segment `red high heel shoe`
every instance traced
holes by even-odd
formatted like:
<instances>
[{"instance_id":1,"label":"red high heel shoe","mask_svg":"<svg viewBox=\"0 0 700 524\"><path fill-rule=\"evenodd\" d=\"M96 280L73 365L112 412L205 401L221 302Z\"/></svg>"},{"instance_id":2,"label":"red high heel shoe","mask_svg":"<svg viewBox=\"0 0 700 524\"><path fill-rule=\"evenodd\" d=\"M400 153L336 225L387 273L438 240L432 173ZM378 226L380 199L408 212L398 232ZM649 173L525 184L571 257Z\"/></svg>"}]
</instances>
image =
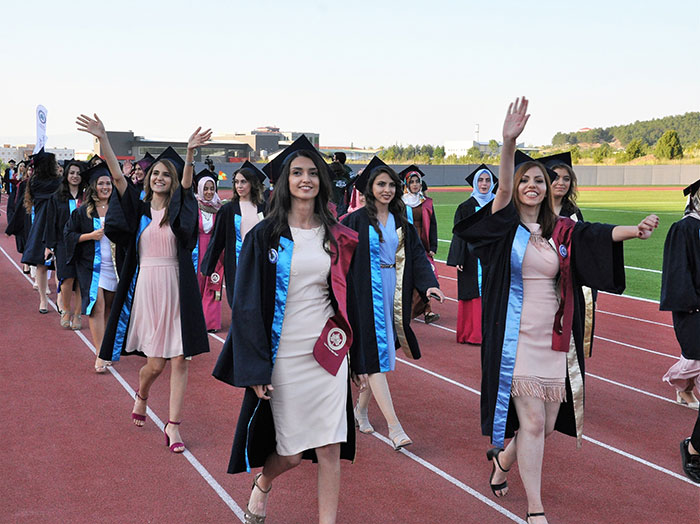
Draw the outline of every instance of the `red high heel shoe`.
<instances>
[{"instance_id":1,"label":"red high heel shoe","mask_svg":"<svg viewBox=\"0 0 700 524\"><path fill-rule=\"evenodd\" d=\"M146 419L146 415L143 415L132 412L131 416L133 424L138 427L142 427L144 424ZM135 397L145 402L147 401L147 398L144 398L139 395L138 391L136 391ZM106 366L105 369L106 371Z\"/></svg>"},{"instance_id":2,"label":"red high heel shoe","mask_svg":"<svg viewBox=\"0 0 700 524\"><path fill-rule=\"evenodd\" d=\"M174 453L183 453L185 450L185 446L183 442L175 442L170 445L170 438L167 433L166 429L167 429L168 424L176 425L180 425L182 423L180 422L168 421L164 428L165 441L165 445L169 447L170 451Z\"/></svg>"}]
</instances>

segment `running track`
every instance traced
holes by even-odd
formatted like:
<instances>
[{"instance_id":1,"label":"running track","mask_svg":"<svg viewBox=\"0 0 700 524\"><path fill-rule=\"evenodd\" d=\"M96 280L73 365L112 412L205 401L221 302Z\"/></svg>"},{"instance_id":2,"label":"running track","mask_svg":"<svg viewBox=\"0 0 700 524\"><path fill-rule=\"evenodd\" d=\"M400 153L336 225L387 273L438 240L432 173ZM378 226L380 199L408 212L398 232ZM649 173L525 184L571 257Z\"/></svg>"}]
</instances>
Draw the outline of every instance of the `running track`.
<instances>
[{"instance_id":1,"label":"running track","mask_svg":"<svg viewBox=\"0 0 700 524\"><path fill-rule=\"evenodd\" d=\"M38 297L19 269L13 238L0 237L0 320L2 420L0 471L0 521L16 523L103 523L239 522L250 491L252 475L227 475L225 471L242 393L213 379L210 374L229 324L230 312L224 305L225 331L210 337L211 352L192 361L182 434L189 450L182 456L171 454L163 444L160 428L167 417L168 370L151 390L149 418L144 428L133 427L129 417L140 358L124 358L105 376L92 372L93 354L86 318L80 334L58 328L58 314L38 315ZM602 294L599 299L594 354L588 361L585 441L578 451L574 439L556 433L547 441L542 494L550 523L697 523L700 504L699 489L682 475L677 443L689 434L697 413L674 403L672 390L660 380L679 353L668 314L659 312L656 303ZM522 523L527 503L516 466L509 477L511 492L503 499L494 499L487 484L491 466L484 460L489 441L479 433L479 348L455 343L456 301L434 306L442 318L437 325L414 324L425 356L417 362L400 359L390 381L397 412L415 444L397 454L386 437L387 428L375 403L369 408L376 435L359 435L356 463L343 462L339 523ZM268 522L294 524L316 521L315 466L305 463L276 481L268 508ZM456 299L455 271L440 264L441 285L447 296Z\"/></svg>"}]
</instances>

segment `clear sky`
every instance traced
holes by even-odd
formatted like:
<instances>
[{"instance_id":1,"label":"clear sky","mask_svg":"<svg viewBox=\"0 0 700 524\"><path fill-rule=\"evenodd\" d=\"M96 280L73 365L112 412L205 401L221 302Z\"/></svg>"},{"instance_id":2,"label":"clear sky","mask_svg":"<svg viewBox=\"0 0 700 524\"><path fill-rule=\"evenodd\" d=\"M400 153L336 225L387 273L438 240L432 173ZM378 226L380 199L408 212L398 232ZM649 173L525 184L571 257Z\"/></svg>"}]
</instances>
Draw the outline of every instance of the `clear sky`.
<instances>
[{"instance_id":1,"label":"clear sky","mask_svg":"<svg viewBox=\"0 0 700 524\"><path fill-rule=\"evenodd\" d=\"M450 139L473 139L474 124L480 124L480 139L498 138L507 103L520 94L531 98L531 118L521 139L535 145L549 143L555 132L612 125L700 110L700 4L699 0L551 1L375 1L173 0L103 2L38 0L33 2L6 2L2 9L0 51L3 65L0 110L0 143L34 142L36 104L44 104L48 110L48 146L91 150L91 139L75 131L76 114L97 112L110 130L132 130L140 136L185 139L197 125L212 127L216 133L247 132L258 126L274 125L286 130L319 132L322 145L387 146L393 144L441 144Z\"/></svg>"}]
</instances>

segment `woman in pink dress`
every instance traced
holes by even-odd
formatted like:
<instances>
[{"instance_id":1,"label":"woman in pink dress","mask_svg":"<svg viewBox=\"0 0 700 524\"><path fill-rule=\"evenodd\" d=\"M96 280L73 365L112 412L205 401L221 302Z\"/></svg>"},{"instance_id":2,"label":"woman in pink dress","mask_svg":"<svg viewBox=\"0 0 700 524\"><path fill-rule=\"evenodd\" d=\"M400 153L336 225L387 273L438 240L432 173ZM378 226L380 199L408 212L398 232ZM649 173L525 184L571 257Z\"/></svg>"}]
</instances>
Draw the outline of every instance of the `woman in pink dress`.
<instances>
[{"instance_id":1,"label":"woman in pink dress","mask_svg":"<svg viewBox=\"0 0 700 524\"><path fill-rule=\"evenodd\" d=\"M202 306L208 332L215 332L221 329L221 322L223 271L223 256L219 256L211 276L206 276L201 273L202 261L209 245L222 202L217 193L217 184L216 175L208 169L204 169L195 178L196 196L199 208L198 235L197 245L193 253L193 262L197 270L197 275L202 302Z\"/></svg>"},{"instance_id":2,"label":"woman in pink dress","mask_svg":"<svg viewBox=\"0 0 700 524\"><path fill-rule=\"evenodd\" d=\"M493 447L486 454L491 465L490 488L496 497L508 494L507 473L516 460L528 502L527 524L546 524L541 494L542 469L545 438L555 430L582 439L584 381L583 346L575 342L581 334L572 329L581 284L616 293L624 291L624 265L621 242L633 238L647 239L658 225L658 217L650 215L635 227L579 222L555 215L550 180L544 165L534 161L525 161L515 166L515 144L528 119L527 99L510 105L503 127L503 143L499 174L499 186L495 198L479 211L456 224L454 230L465 241L484 266L486 276L483 297L481 409L482 434L490 436ZM505 438L511 439L504 449Z\"/></svg>"},{"instance_id":3,"label":"woman in pink dress","mask_svg":"<svg viewBox=\"0 0 700 524\"><path fill-rule=\"evenodd\" d=\"M164 429L166 445L175 453L183 453L185 447L179 432L189 367L191 357L209 350L197 281L192 260L192 250L196 244L197 226L197 206L192 190L194 150L210 140L211 131L200 132L199 127L188 140L186 162L171 148L167 148L154 162L147 172L144 185L145 197L141 200L138 190L126 181L109 142L104 126L96 115L92 118L82 114L78 119L79 130L93 134L99 141L101 151L109 168L117 194L113 196L106 219L105 234L116 243L127 248L120 274L120 279L99 356L104 360L118 360L121 354L136 354L147 357L146 363L139 371L139 384L131 417L135 426L144 426L150 388L164 369L167 361L171 361L169 419Z\"/></svg>"}]
</instances>

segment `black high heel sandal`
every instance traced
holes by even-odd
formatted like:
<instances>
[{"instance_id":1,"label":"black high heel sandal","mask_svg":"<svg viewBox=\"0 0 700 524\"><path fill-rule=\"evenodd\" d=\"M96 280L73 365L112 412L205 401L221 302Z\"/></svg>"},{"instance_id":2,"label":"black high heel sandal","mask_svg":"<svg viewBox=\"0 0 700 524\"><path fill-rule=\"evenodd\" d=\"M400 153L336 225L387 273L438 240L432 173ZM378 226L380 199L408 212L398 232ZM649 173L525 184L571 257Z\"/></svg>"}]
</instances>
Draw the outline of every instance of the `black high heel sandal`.
<instances>
[{"instance_id":1,"label":"black high heel sandal","mask_svg":"<svg viewBox=\"0 0 700 524\"><path fill-rule=\"evenodd\" d=\"M489 480L489 484L492 491L495 496L499 498L506 495L498 495L496 491L502 491L508 487L507 480L499 484L492 484L492 480L495 474L496 470L496 464L502 472L506 473L510 471L510 469L504 469L501 465L497 455L504 451L503 448L494 447L490 449L486 452L487 460L492 463L492 471ZM492 462L495 457L495 464Z\"/></svg>"},{"instance_id":2,"label":"black high heel sandal","mask_svg":"<svg viewBox=\"0 0 700 524\"><path fill-rule=\"evenodd\" d=\"M545 514L544 512L540 512L532 513L527 512L526 515L526 521L529 521L529 518L532 517L545 516ZM500 468L500 465L499 466Z\"/></svg>"}]
</instances>

